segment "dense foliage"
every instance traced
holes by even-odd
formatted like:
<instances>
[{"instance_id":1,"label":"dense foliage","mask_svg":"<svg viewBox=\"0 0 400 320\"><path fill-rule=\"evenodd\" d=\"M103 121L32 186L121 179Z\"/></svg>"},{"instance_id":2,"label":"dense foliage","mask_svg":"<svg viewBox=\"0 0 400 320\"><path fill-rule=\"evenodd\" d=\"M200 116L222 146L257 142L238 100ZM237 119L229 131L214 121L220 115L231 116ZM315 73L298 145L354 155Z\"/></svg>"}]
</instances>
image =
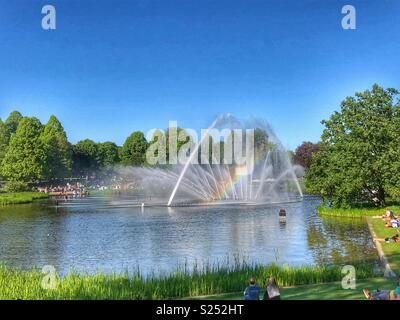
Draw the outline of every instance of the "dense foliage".
<instances>
[{"instance_id":1,"label":"dense foliage","mask_svg":"<svg viewBox=\"0 0 400 320\"><path fill-rule=\"evenodd\" d=\"M388 197L396 200L400 195L400 107L398 99L398 91L391 88L387 89L374 85L372 89L360 93L356 93L354 97L347 97L341 104L341 110L333 114L329 119L322 122L325 126L321 139L321 150L313 156L312 163L306 175L306 184L307 190L320 195L337 207L345 207L368 203L380 206L384 206Z\"/></svg>"},{"instance_id":2,"label":"dense foliage","mask_svg":"<svg viewBox=\"0 0 400 320\"><path fill-rule=\"evenodd\" d=\"M320 148L319 144L315 144L311 142L303 142L301 145L296 148L294 155L294 162L299 165L303 166L303 168L307 170L311 166L313 154L314 154L320 150Z\"/></svg>"},{"instance_id":3,"label":"dense foliage","mask_svg":"<svg viewBox=\"0 0 400 320\"><path fill-rule=\"evenodd\" d=\"M14 192L27 190L29 183L33 182L72 177L85 177L94 175L96 171L120 163L119 147L113 142L97 143L88 139L79 141L75 146L68 142L66 133L60 121L53 114L44 126L37 118L22 116L18 111L12 111L4 123L0 118L0 178L8 183L3 187L3 191Z\"/></svg>"}]
</instances>

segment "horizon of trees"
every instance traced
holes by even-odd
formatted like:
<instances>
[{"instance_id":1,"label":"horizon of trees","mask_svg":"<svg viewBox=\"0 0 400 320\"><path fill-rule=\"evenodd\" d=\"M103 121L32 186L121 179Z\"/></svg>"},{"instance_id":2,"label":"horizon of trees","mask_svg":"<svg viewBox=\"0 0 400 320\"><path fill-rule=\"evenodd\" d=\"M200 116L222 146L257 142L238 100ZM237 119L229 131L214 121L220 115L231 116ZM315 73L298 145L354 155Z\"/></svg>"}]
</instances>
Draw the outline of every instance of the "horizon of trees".
<instances>
[{"instance_id":1,"label":"horizon of trees","mask_svg":"<svg viewBox=\"0 0 400 320\"><path fill-rule=\"evenodd\" d=\"M340 111L335 111L329 119L321 121L325 126L319 142L315 143L305 141L293 151L287 151L292 163L299 164L305 168L305 183L307 192L321 196L325 202L337 207L348 207L367 203L384 206L388 200L399 199L400 195L400 108L399 90L391 88L385 89L375 84L372 89L357 93L353 96L345 98L342 102ZM21 189L29 183L69 177L93 177L99 171L115 165L130 166L146 166L146 152L152 144L158 140L154 137L148 142L142 132L134 131L125 141L123 145L119 146L113 142L95 142L89 139L80 140L75 144L71 144L60 121L53 114L45 125L36 118L24 116L17 111L13 111L4 122L0 119L0 179L8 182ZM256 150L264 151L274 146L268 141L268 135L263 130L255 132ZM224 141L214 141L210 140L210 149L219 148L222 156ZM178 151L187 141L179 141ZM167 161L169 154L167 143L166 147ZM168 138L167 131L164 138Z\"/></svg>"},{"instance_id":2,"label":"horizon of trees","mask_svg":"<svg viewBox=\"0 0 400 320\"><path fill-rule=\"evenodd\" d=\"M154 137L148 142L143 132L135 131L127 137L122 147L111 141L101 142L96 142L90 139L79 140L75 145L69 142L65 131L61 123L56 116L51 115L47 123L43 124L35 117L23 116L19 111L12 111L4 122L0 118L0 181L7 181L11 189L25 189L28 183L75 177L94 177L101 171L111 173L114 165L129 166L146 166L146 150L158 140ZM267 134L260 129L256 129L255 136L256 152L261 152L271 147ZM224 152L223 141L214 142L210 137L210 156L218 148L222 160ZM190 140L190 137L185 141L178 141L177 147L179 151L182 146ZM164 138L168 141L168 131L166 129ZM168 143L165 157L169 158ZM185 129L177 128L178 133ZM208 161L212 162L211 156Z\"/></svg>"},{"instance_id":3,"label":"horizon of trees","mask_svg":"<svg viewBox=\"0 0 400 320\"><path fill-rule=\"evenodd\" d=\"M108 141L97 143L89 139L85 139L72 144L68 141L66 133L60 121L53 114L44 125L35 117L23 116L19 111L13 111L4 122L0 118L0 180L6 180L15 191L26 188L28 183L74 177L90 177L100 170L121 163L125 165L143 165L144 157L139 153L146 149L148 144L142 132L136 131L129 136L123 146L118 146L113 142Z\"/></svg>"}]
</instances>

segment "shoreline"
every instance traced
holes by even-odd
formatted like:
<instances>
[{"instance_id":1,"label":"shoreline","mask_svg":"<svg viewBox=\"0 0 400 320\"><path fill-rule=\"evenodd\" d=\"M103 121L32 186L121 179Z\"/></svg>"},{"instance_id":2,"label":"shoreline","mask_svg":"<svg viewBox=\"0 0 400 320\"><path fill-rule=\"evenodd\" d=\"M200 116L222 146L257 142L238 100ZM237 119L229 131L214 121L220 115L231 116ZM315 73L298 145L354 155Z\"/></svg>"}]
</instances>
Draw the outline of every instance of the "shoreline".
<instances>
[{"instance_id":1,"label":"shoreline","mask_svg":"<svg viewBox=\"0 0 400 320\"><path fill-rule=\"evenodd\" d=\"M203 296L220 295L244 290L250 277L255 277L260 287L265 287L268 279L272 274L283 287L303 287L308 285L315 286L341 281L343 277L342 270L342 265L326 266L280 267L274 264L264 265L249 265L244 261L230 266L215 266L211 265L191 274L183 269L167 275L152 275L145 277L139 271L135 274L100 274L88 275L77 273L70 273L60 278L55 272L52 277L54 286L51 291L42 286L43 281L49 274L43 274L37 269L26 271L14 268L10 268L0 262L0 299L92 299L96 300L111 299L149 299L153 300L166 299L177 299L192 298ZM366 265L360 262L356 267L358 279L378 279L383 277L376 274L373 265Z\"/></svg>"},{"instance_id":2,"label":"shoreline","mask_svg":"<svg viewBox=\"0 0 400 320\"><path fill-rule=\"evenodd\" d=\"M370 220L372 218L370 217L366 217L366 221L374 243L375 247L377 250L379 258L384 269L384 277L391 278L393 278L397 276L395 272L393 271L381 245L381 239L377 237L372 224Z\"/></svg>"},{"instance_id":3,"label":"shoreline","mask_svg":"<svg viewBox=\"0 0 400 320\"><path fill-rule=\"evenodd\" d=\"M23 204L31 203L36 200L49 198L49 195L41 192L9 192L5 193L0 193L0 206L5 206Z\"/></svg>"}]
</instances>

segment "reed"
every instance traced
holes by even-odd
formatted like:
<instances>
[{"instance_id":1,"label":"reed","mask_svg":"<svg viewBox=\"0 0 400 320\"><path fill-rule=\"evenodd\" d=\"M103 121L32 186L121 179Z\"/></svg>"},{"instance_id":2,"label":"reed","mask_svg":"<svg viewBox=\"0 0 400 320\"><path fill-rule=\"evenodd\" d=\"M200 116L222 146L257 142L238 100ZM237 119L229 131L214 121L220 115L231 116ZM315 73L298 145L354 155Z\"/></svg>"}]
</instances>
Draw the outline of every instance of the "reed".
<instances>
[{"instance_id":1,"label":"reed","mask_svg":"<svg viewBox=\"0 0 400 320\"><path fill-rule=\"evenodd\" d=\"M41 283L44 276L39 270L26 271L9 268L4 265L0 265L0 299L177 299L181 298L241 291L245 288L250 277L255 277L259 286L265 287L268 278L274 275L281 287L324 283L342 280L341 266L307 266L295 267L285 266L281 267L274 263L265 266L236 259L233 263L207 263L201 266L195 265L190 271L187 265L177 267L175 271L167 274L159 274L153 273L143 276L139 269L132 274L113 274L109 275L103 274L86 275L73 272L61 278L56 276L56 289L43 289ZM376 276L375 264L364 264L356 265L357 279L364 279Z\"/></svg>"}]
</instances>

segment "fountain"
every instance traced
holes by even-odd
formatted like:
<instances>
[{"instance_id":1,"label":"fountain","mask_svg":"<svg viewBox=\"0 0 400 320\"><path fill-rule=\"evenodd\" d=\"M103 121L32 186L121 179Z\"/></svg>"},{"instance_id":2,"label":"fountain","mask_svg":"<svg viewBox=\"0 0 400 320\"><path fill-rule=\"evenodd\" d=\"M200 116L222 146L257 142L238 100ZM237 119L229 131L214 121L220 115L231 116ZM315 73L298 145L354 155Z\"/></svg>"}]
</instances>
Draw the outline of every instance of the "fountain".
<instances>
[{"instance_id":1,"label":"fountain","mask_svg":"<svg viewBox=\"0 0 400 320\"><path fill-rule=\"evenodd\" d=\"M125 174L131 175L146 198L157 204L171 206L231 204L250 205L296 201L302 200L303 195L297 176L302 168L291 164L287 152L275 134L266 121L255 119L243 123L229 114L217 117L208 129L203 132L200 140L188 149L185 163L144 168L133 168L125 169ZM206 162L201 152L211 147L218 152L211 152ZM215 132L224 132L232 133L221 137L215 137ZM224 151L224 158L220 159L219 155ZM226 161L227 158L235 158L231 161ZM240 132L242 136L232 134ZM239 161L234 157L238 154ZM226 146L232 146L231 150Z\"/></svg>"}]
</instances>

